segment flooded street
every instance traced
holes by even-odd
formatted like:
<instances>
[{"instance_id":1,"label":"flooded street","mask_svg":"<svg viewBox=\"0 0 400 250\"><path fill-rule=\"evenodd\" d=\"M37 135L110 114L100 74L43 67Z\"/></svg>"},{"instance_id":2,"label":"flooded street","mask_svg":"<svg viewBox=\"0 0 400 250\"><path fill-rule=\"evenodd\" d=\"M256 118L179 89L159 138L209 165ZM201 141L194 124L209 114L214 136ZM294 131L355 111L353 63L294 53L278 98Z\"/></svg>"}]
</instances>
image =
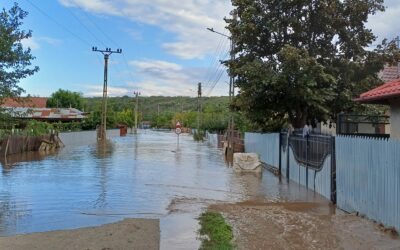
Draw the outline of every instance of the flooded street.
<instances>
[{"instance_id":1,"label":"flooded street","mask_svg":"<svg viewBox=\"0 0 400 250\"><path fill-rule=\"evenodd\" d=\"M311 218L309 213L305 215L300 214L293 215L293 220L284 220L295 208L278 209L281 202L303 202L306 210L311 210L322 217L309 221L310 229L318 231L318 226L328 223L323 227L329 232L332 218L335 218L336 211L328 201L298 185L282 181L265 170L263 176L234 174L224 161L221 151L204 143L195 143L191 136L181 136L179 146L175 134L163 132L143 131L139 134L119 138L114 130L107 145L96 143L94 132L64 134L60 137L67 146L56 154L45 157L34 154L7 159L7 165L3 166L0 178L0 236L69 229L100 225L120 221L126 218L143 218L160 219L161 235L161 249L197 249L200 243L197 237L198 223L196 219L201 212L211 204L220 204L215 209L223 211L232 223L240 223L233 229L243 229L243 225L250 222L241 220L239 213L252 216L262 211L267 211L261 223L268 224L274 213L280 216L276 222L292 224L301 219ZM309 229L306 234L297 236L309 243ZM276 245L267 245L276 247L288 235L283 235ZM336 248L342 246L330 241L328 245ZM340 218L335 221L344 222L354 220ZM294 245L293 250L298 248L311 245ZM276 234L282 234L281 229L274 229ZM252 235L251 226L247 225L248 231ZM250 200L257 203L239 203ZM267 231L268 226L259 228ZM259 210L255 213L249 212L254 209ZM379 240L383 237L377 232ZM306 204L313 204L310 209ZM284 228L288 233L290 228ZM259 203L263 204L260 209ZM323 233L318 234L323 237Z\"/></svg>"}]
</instances>

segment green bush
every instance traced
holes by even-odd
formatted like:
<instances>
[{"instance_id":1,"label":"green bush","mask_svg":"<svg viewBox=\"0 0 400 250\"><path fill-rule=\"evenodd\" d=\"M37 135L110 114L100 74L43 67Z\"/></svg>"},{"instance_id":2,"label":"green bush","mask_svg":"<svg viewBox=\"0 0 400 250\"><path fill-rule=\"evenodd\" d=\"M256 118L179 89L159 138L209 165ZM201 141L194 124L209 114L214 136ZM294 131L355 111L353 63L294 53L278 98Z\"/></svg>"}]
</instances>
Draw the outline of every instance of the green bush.
<instances>
[{"instance_id":1,"label":"green bush","mask_svg":"<svg viewBox=\"0 0 400 250\"><path fill-rule=\"evenodd\" d=\"M205 134L204 131L200 131L202 130L194 132L193 137L195 141L204 141Z\"/></svg>"}]
</instances>

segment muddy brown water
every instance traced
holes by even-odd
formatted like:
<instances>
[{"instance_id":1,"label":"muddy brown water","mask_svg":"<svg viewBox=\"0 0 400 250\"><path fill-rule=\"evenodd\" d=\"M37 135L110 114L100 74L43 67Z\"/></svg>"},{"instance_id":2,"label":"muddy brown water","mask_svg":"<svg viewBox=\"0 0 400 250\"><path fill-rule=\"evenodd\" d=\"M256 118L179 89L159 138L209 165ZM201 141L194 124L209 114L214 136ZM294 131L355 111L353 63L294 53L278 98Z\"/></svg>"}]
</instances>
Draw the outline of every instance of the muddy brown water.
<instances>
[{"instance_id":1,"label":"muddy brown water","mask_svg":"<svg viewBox=\"0 0 400 250\"><path fill-rule=\"evenodd\" d=\"M197 236L198 224L196 219L201 212L211 204L230 204L247 201L240 208L259 206L264 203L301 202L297 205L285 207L294 210L306 210L313 209L324 215L332 215L337 212L326 199L294 183L289 183L278 178L266 171L261 175L245 175L235 174L225 163L221 151L204 143L195 143L191 136L182 135L178 146L175 133L148 131L140 131L139 135L118 136L118 131L110 131L108 143L97 143L95 132L68 133L60 136L66 146L58 152L45 156L31 153L12 157L2 161L3 166L0 176L0 237L21 234L95 226L119 221L128 218L151 218L160 219L161 233L161 249L197 249L200 244Z\"/></svg>"}]
</instances>

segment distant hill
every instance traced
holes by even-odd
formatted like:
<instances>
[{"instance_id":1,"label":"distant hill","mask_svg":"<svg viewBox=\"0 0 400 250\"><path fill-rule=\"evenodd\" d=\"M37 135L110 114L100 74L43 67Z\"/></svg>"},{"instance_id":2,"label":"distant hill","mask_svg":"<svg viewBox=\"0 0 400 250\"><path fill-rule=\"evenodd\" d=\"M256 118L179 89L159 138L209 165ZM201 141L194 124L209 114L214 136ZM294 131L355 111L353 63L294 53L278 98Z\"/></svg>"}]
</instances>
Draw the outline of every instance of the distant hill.
<instances>
[{"instance_id":1,"label":"distant hill","mask_svg":"<svg viewBox=\"0 0 400 250\"><path fill-rule=\"evenodd\" d=\"M151 120L156 117L158 112L163 113L169 112L172 113L193 111L197 111L197 98L191 97L174 97L154 96L149 97L139 97L139 110L142 114L144 120ZM110 97L108 100L108 107L117 112L129 109L133 109L135 105L135 97L122 96L124 97ZM229 97L202 97L203 109L208 106L221 107L227 107L229 102ZM85 111L93 111L98 110L101 106L102 97L97 97L93 98L85 98L86 102Z\"/></svg>"}]
</instances>

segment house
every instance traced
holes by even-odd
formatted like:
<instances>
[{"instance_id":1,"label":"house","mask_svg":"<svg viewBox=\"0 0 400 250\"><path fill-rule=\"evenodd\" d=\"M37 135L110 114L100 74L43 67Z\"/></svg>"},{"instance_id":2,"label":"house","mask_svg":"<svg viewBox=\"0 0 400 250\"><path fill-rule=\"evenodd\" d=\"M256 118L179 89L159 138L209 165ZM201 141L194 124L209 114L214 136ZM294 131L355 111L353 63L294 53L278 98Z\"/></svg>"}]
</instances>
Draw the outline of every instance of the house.
<instances>
[{"instance_id":1,"label":"house","mask_svg":"<svg viewBox=\"0 0 400 250\"><path fill-rule=\"evenodd\" d=\"M46 105L48 98L44 97L19 97L15 98L7 98L2 101L1 107L6 108L4 107L11 108L15 108L19 107L26 108L46 108Z\"/></svg>"},{"instance_id":2,"label":"house","mask_svg":"<svg viewBox=\"0 0 400 250\"><path fill-rule=\"evenodd\" d=\"M391 125L389 122L389 117L390 113L380 116L375 116L352 114L340 114L337 121L333 122L329 125L322 123L317 124L316 131L326 134L330 134L334 135L339 134L347 134L367 136L371 136L386 137L390 135L391 129ZM384 82L388 83L400 79L400 63L394 66L386 65L383 70L378 73L379 78ZM361 97L355 100L365 104L370 102L362 102ZM369 91L363 94L367 94ZM373 120L372 122L371 117Z\"/></svg>"},{"instance_id":3,"label":"house","mask_svg":"<svg viewBox=\"0 0 400 250\"><path fill-rule=\"evenodd\" d=\"M82 121L86 116L88 114L73 108L46 108L47 98L39 97L25 97L23 98L14 98L16 99L9 98L5 99L1 105L1 109L2 108L14 118L23 119L30 119L42 121L53 122L63 122Z\"/></svg>"},{"instance_id":4,"label":"house","mask_svg":"<svg viewBox=\"0 0 400 250\"><path fill-rule=\"evenodd\" d=\"M362 94L360 96L356 101L366 104L375 104L390 105L390 132L391 138L395 138L400 139L400 79L398 78L388 82L376 88Z\"/></svg>"}]
</instances>

